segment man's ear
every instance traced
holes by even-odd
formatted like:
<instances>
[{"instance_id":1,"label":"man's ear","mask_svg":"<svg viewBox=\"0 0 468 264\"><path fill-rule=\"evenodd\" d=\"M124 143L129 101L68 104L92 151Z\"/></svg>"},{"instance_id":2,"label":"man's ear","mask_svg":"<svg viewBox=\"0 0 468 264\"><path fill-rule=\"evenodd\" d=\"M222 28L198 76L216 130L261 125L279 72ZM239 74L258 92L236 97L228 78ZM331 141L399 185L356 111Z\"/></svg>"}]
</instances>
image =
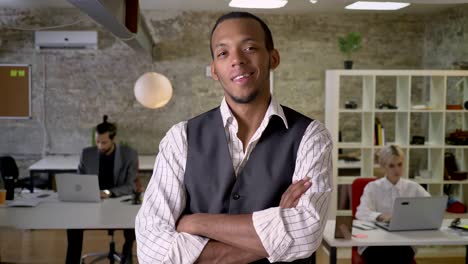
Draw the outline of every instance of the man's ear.
<instances>
[{"instance_id":1,"label":"man's ear","mask_svg":"<svg viewBox=\"0 0 468 264\"><path fill-rule=\"evenodd\" d=\"M280 62L280 57L279 52L275 49L273 49L270 53L270 70L274 70L275 69L279 66Z\"/></svg>"},{"instance_id":2,"label":"man's ear","mask_svg":"<svg viewBox=\"0 0 468 264\"><path fill-rule=\"evenodd\" d=\"M219 79L216 72L213 61L210 66L211 71L211 75L212 79L218 81L216 80L220 80Z\"/></svg>"}]
</instances>

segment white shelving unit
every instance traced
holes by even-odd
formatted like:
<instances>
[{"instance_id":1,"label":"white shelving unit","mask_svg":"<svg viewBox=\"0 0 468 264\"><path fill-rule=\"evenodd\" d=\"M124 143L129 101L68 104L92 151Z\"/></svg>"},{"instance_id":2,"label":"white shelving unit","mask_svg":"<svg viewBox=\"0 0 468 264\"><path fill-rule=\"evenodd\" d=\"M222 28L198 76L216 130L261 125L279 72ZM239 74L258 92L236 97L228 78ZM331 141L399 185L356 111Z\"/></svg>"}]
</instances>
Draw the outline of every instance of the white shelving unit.
<instances>
[{"instance_id":1,"label":"white shelving unit","mask_svg":"<svg viewBox=\"0 0 468 264\"><path fill-rule=\"evenodd\" d=\"M325 122L332 135L334 146L333 153L334 167L333 165L334 188L330 217L340 214L350 214L350 210L337 210L339 186L350 185L356 177L373 177L376 166L375 154L382 146L374 145L374 133L375 117L385 117L392 121L382 121L384 127L393 128L385 132L385 138L388 144L397 144L403 149L406 155L406 163L404 176L426 186L428 191L433 195L442 195L444 191L444 185L451 184L453 197L468 205L468 181L444 181L444 153L449 151L455 154L460 171L468 171L468 145L445 145L445 137L449 135L447 129L454 127L468 131L468 110L446 110L446 104L462 104L468 100L468 71L444 70L326 70L326 97ZM359 154L359 161L349 162L338 160L338 151L352 151ZM398 107L396 109L379 109L377 106L383 99ZM411 144L412 136L423 134L425 140L424 144L418 145ZM345 109L345 101L352 99L358 103L357 109ZM354 169L358 171L358 175L339 175L338 170ZM339 130L355 135L339 141ZM429 172L425 177L414 177L416 172L421 170ZM427 105L425 109L416 109L415 105ZM415 167L419 170L411 169Z\"/></svg>"}]
</instances>

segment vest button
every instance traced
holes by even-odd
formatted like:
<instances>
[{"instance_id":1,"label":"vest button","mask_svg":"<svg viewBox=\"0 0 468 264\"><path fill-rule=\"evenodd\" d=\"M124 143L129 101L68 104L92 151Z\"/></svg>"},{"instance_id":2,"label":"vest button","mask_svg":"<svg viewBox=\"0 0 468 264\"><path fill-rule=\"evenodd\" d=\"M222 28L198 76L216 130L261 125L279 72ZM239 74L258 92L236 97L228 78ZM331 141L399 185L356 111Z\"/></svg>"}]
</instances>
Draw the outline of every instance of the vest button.
<instances>
[{"instance_id":1,"label":"vest button","mask_svg":"<svg viewBox=\"0 0 468 264\"><path fill-rule=\"evenodd\" d=\"M240 197L240 195L236 193L237 194L233 194L233 198L234 200L238 200Z\"/></svg>"}]
</instances>

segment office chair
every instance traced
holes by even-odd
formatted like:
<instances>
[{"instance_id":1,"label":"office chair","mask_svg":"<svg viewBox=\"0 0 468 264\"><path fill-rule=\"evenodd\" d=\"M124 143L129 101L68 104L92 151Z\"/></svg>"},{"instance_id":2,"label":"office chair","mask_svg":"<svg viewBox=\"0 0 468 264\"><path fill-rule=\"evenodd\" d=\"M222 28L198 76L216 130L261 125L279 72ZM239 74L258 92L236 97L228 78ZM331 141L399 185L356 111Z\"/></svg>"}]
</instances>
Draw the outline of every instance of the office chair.
<instances>
[{"instance_id":1,"label":"office chair","mask_svg":"<svg viewBox=\"0 0 468 264\"><path fill-rule=\"evenodd\" d=\"M111 240L109 244L109 251L107 252L95 253L89 253L82 255L80 262L80 264L84 264L84 260L89 257L98 257L94 259L89 263L94 263L101 260L105 259L109 259L110 264L112 264L116 261L120 264L122 260L121 257L117 252L115 248L114 234L114 230L113 229L109 229L108 231L108 235L111 236ZM137 163L137 176L135 180L135 192L140 192L140 194L143 190L143 188L141 182L140 176L138 176L139 163Z\"/></svg>"},{"instance_id":2,"label":"office chair","mask_svg":"<svg viewBox=\"0 0 468 264\"><path fill-rule=\"evenodd\" d=\"M2 178L5 185L5 189L12 188L10 189L19 188L26 188L30 189L29 179L18 179L19 177L19 170L16 163L14 158L10 156L1 156L0 159L0 174Z\"/></svg>"},{"instance_id":3,"label":"office chair","mask_svg":"<svg viewBox=\"0 0 468 264\"><path fill-rule=\"evenodd\" d=\"M84 260L89 257L97 257L91 261L90 264L95 263L106 258L109 259L109 263L112 264L116 261L121 264L121 258L119 254L117 252L115 248L114 234L114 230L108 230L108 234L111 238L111 240L109 244L109 250L108 252L94 253L83 254L80 260L80 264L85 264Z\"/></svg>"},{"instance_id":4,"label":"office chair","mask_svg":"<svg viewBox=\"0 0 468 264\"><path fill-rule=\"evenodd\" d=\"M352 214L354 220L357 209L358 205L359 207L361 197L364 191L365 186L370 182L371 182L377 179L378 178L357 178L353 181L352 186L352 196L351 200ZM361 256L358 252L358 247L352 247L352 257L351 255L352 264L365 264L367 263ZM416 264L416 262L413 258L412 264Z\"/></svg>"}]
</instances>

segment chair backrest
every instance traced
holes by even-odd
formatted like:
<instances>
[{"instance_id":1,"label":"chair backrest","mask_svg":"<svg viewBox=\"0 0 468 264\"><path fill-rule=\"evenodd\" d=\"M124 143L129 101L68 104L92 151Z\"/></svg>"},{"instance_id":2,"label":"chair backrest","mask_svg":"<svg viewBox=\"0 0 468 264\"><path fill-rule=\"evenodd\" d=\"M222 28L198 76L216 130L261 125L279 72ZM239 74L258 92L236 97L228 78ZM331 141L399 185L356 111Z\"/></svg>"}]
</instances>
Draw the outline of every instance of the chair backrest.
<instances>
[{"instance_id":1,"label":"chair backrest","mask_svg":"<svg viewBox=\"0 0 468 264\"><path fill-rule=\"evenodd\" d=\"M9 156L4 156L0 157L0 174L4 181L6 176L13 176L13 179L18 179L19 173L19 171L15 161L13 157Z\"/></svg>"},{"instance_id":2,"label":"chair backrest","mask_svg":"<svg viewBox=\"0 0 468 264\"><path fill-rule=\"evenodd\" d=\"M355 218L356 210L360 203L360 199L364 191L365 186L370 182L376 180L376 178L357 178L353 181L352 185L352 189L351 193L352 198L351 199L352 215L354 219Z\"/></svg>"}]
</instances>

